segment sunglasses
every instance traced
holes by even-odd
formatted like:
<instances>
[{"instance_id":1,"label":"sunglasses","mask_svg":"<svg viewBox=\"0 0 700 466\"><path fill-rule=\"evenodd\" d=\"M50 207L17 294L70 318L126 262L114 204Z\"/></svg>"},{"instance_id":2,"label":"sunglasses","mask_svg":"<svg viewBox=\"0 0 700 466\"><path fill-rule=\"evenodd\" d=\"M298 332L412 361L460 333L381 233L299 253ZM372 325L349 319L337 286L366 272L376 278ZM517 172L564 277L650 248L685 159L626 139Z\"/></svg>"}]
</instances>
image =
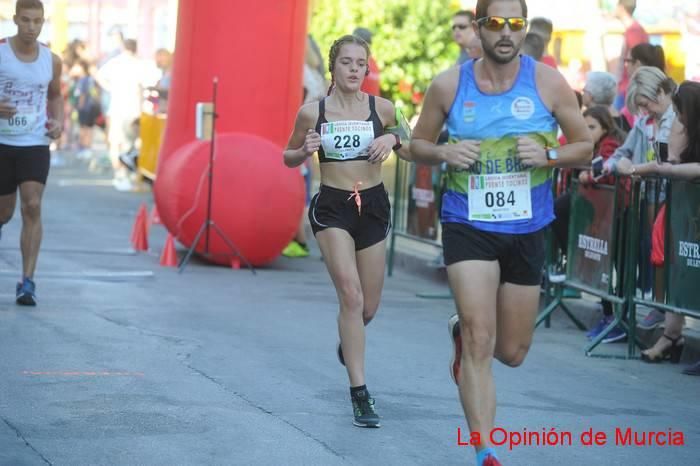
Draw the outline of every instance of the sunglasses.
<instances>
[{"instance_id":1,"label":"sunglasses","mask_svg":"<svg viewBox=\"0 0 700 466\"><path fill-rule=\"evenodd\" d=\"M454 31L458 29L460 30L464 30L468 28L470 26L461 24L454 24L456 25L452 25L452 30Z\"/></svg>"},{"instance_id":2,"label":"sunglasses","mask_svg":"<svg viewBox=\"0 0 700 466\"><path fill-rule=\"evenodd\" d=\"M481 27L494 32L503 30L507 23L511 31L515 32L523 30L527 24L527 19L523 17L511 17L507 18L498 16L489 16L477 20L477 24Z\"/></svg>"}]
</instances>

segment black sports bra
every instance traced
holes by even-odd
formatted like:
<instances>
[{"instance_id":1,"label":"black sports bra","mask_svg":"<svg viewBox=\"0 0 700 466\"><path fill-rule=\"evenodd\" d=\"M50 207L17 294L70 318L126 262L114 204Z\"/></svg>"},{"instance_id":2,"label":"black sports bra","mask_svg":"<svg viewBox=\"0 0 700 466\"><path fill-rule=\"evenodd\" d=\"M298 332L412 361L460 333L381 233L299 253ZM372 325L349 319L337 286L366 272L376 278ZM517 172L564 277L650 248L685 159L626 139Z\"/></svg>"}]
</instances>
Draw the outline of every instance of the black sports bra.
<instances>
[{"instance_id":1,"label":"black sports bra","mask_svg":"<svg viewBox=\"0 0 700 466\"><path fill-rule=\"evenodd\" d=\"M369 100L370 117L366 120L346 120L327 122L325 115L325 98L319 101L319 113L315 128L316 132L321 135L322 143L318 151L319 163L368 160L368 148L374 139L384 133L384 128L375 107L375 97L370 95Z\"/></svg>"}]
</instances>

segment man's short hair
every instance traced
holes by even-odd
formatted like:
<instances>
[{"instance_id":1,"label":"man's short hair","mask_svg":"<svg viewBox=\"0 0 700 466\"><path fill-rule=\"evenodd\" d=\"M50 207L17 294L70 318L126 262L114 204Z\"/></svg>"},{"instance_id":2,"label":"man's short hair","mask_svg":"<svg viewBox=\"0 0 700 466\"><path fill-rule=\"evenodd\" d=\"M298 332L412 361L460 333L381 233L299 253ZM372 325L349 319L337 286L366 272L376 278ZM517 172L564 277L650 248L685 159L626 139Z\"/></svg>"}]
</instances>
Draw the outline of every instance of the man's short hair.
<instances>
[{"instance_id":1,"label":"man's short hair","mask_svg":"<svg viewBox=\"0 0 700 466\"><path fill-rule=\"evenodd\" d=\"M360 38L366 42L366 43L371 45L372 41L372 36L373 36L372 32L368 29L363 27L358 27L353 31L352 35Z\"/></svg>"},{"instance_id":2,"label":"man's short hair","mask_svg":"<svg viewBox=\"0 0 700 466\"><path fill-rule=\"evenodd\" d=\"M584 91L591 95L592 102L597 105L608 106L613 104L617 91L617 80L611 73L598 71L588 72L584 87Z\"/></svg>"},{"instance_id":3,"label":"man's short hair","mask_svg":"<svg viewBox=\"0 0 700 466\"><path fill-rule=\"evenodd\" d=\"M543 33L550 37L551 37L553 30L553 26L552 21L547 18L541 17L536 17L529 20L529 30L531 31Z\"/></svg>"},{"instance_id":4,"label":"man's short hair","mask_svg":"<svg viewBox=\"0 0 700 466\"><path fill-rule=\"evenodd\" d=\"M453 15L453 18L458 16L462 16L467 17L470 22L474 22L475 17L473 12L468 10L460 10Z\"/></svg>"},{"instance_id":5,"label":"man's short hair","mask_svg":"<svg viewBox=\"0 0 700 466\"><path fill-rule=\"evenodd\" d=\"M618 4L623 7L625 11L631 15L633 15L634 12L636 8L636 4L637 4L636 0L618 0Z\"/></svg>"},{"instance_id":6,"label":"man's short hair","mask_svg":"<svg viewBox=\"0 0 700 466\"><path fill-rule=\"evenodd\" d=\"M133 39L128 39L124 40L124 49L131 52L135 54L137 53L137 41Z\"/></svg>"},{"instance_id":7,"label":"man's short hair","mask_svg":"<svg viewBox=\"0 0 700 466\"><path fill-rule=\"evenodd\" d=\"M544 50L545 46L544 39L538 34L534 32L528 32L525 37L521 50L522 54L527 55L531 57L539 62L544 54Z\"/></svg>"},{"instance_id":8,"label":"man's short hair","mask_svg":"<svg viewBox=\"0 0 700 466\"><path fill-rule=\"evenodd\" d=\"M488 16L488 9L492 3L499 0L478 0L475 11L475 21ZM523 17L527 18L527 5L525 0L519 0L521 6L522 12Z\"/></svg>"},{"instance_id":9,"label":"man's short hair","mask_svg":"<svg viewBox=\"0 0 700 466\"><path fill-rule=\"evenodd\" d=\"M17 16L21 10L26 9L39 9L44 13L44 8L43 4L41 0L17 0L16 4L15 13Z\"/></svg>"}]
</instances>

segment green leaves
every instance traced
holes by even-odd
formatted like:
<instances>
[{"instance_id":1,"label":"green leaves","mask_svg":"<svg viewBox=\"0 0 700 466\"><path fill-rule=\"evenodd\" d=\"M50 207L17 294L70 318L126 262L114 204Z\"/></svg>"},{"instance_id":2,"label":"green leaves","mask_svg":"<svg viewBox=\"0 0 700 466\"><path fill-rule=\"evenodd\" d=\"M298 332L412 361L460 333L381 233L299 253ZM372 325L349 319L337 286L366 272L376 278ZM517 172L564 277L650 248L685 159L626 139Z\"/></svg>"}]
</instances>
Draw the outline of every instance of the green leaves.
<instances>
[{"instance_id":1,"label":"green leaves","mask_svg":"<svg viewBox=\"0 0 700 466\"><path fill-rule=\"evenodd\" d=\"M333 41L342 35L349 34L357 27L365 27L373 32L372 54L380 69L382 96L392 100L409 119L415 112L431 80L438 74L456 63L459 51L451 36L451 18L459 8L459 2L447 0L384 0L380 2L373 0L318 0L312 17L310 32L321 48L327 69L328 51Z\"/></svg>"}]
</instances>

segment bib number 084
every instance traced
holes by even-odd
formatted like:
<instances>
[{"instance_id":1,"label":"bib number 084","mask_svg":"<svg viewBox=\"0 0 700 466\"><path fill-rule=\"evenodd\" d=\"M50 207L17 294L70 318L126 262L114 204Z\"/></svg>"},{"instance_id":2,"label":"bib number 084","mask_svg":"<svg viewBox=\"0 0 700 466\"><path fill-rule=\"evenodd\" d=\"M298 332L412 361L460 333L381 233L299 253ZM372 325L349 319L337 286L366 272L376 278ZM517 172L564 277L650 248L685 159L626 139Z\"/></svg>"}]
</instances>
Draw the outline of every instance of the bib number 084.
<instances>
[{"instance_id":1,"label":"bib number 084","mask_svg":"<svg viewBox=\"0 0 700 466\"><path fill-rule=\"evenodd\" d=\"M485 192L485 202L486 206L490 208L497 207L504 207L508 204L514 207L515 203L515 195L514 191L509 191L506 195L506 193L502 191L495 192Z\"/></svg>"}]
</instances>

